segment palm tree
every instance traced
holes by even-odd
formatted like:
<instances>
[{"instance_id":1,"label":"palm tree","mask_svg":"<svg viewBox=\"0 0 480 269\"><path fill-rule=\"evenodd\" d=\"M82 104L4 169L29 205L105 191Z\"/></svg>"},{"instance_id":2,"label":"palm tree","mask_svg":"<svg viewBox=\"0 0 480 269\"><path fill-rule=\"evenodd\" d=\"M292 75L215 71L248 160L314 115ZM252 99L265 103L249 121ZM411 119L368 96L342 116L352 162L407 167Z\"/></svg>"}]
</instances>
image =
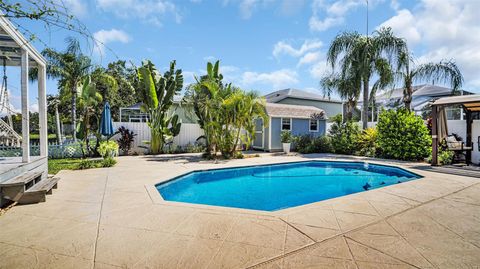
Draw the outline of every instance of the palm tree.
<instances>
[{"instance_id":1,"label":"palm tree","mask_svg":"<svg viewBox=\"0 0 480 269\"><path fill-rule=\"evenodd\" d=\"M379 75L378 83L371 89L375 90L389 84L393 79L393 77L390 65L393 61L399 61L400 56L407 50L406 42L402 39L394 36L390 28L382 28L374 32L372 36L363 36L356 32L344 32L336 36L331 44L327 54L327 60L335 71L336 65L340 65L340 70L341 76L345 78L351 68L359 71L363 86L363 101L362 114L363 128L367 128L368 116L368 108L370 88L370 79L375 75Z\"/></svg>"},{"instance_id":2,"label":"palm tree","mask_svg":"<svg viewBox=\"0 0 480 269\"><path fill-rule=\"evenodd\" d=\"M76 142L77 137L76 135L77 115L77 90L83 79L86 75L88 75L92 66L90 58L82 54L79 41L73 38L67 38L67 49L63 52L59 52L55 50L48 48L42 51L43 56L46 58L48 63L47 68L47 74L49 78L54 78L59 79L58 85L61 90L63 89L62 93L70 95L71 99L71 117L73 128L73 138Z\"/></svg>"},{"instance_id":3,"label":"palm tree","mask_svg":"<svg viewBox=\"0 0 480 269\"><path fill-rule=\"evenodd\" d=\"M59 111L58 107L60 103L58 96L51 95L47 95L47 107L54 110L56 126L56 132L57 142L60 143L62 142L61 131L60 118Z\"/></svg>"},{"instance_id":4,"label":"palm tree","mask_svg":"<svg viewBox=\"0 0 480 269\"><path fill-rule=\"evenodd\" d=\"M101 94L97 91L95 83L92 82L90 76L87 76L82 79L81 85L79 93L78 91L79 106L81 110L80 131L81 137L85 140L87 152L91 152L90 148L89 137L89 132L92 128L91 123L91 119L92 115L96 115L96 110L102 102L102 98Z\"/></svg>"},{"instance_id":5,"label":"palm tree","mask_svg":"<svg viewBox=\"0 0 480 269\"><path fill-rule=\"evenodd\" d=\"M342 100L346 100L346 120L348 121L352 120L353 115L353 111L357 104L361 91L361 77L358 75L352 74L346 77L343 77L339 74L332 74L321 79L320 84L323 90L324 95L331 96L332 92L336 92Z\"/></svg>"},{"instance_id":6,"label":"palm tree","mask_svg":"<svg viewBox=\"0 0 480 269\"><path fill-rule=\"evenodd\" d=\"M456 92L463 84L463 77L458 67L455 62L443 60L437 63L430 62L416 66L412 57L407 52L401 55L401 60L399 63L399 70L396 74L397 80L401 80L403 91L403 99L404 105L407 110L411 110L411 106L413 91L413 83L418 82L441 83L450 84L452 92Z\"/></svg>"}]
</instances>

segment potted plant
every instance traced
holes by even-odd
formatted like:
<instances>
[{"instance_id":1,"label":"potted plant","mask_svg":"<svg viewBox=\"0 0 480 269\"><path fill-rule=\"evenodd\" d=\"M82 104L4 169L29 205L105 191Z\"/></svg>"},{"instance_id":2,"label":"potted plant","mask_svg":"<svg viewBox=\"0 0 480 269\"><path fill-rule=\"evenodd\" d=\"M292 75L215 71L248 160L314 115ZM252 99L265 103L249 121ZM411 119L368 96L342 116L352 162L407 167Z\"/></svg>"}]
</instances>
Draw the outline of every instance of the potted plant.
<instances>
[{"instance_id":1,"label":"potted plant","mask_svg":"<svg viewBox=\"0 0 480 269\"><path fill-rule=\"evenodd\" d=\"M290 131L282 131L281 134L281 141L283 146L283 150L286 154L290 153L291 144L292 140L292 136Z\"/></svg>"}]
</instances>

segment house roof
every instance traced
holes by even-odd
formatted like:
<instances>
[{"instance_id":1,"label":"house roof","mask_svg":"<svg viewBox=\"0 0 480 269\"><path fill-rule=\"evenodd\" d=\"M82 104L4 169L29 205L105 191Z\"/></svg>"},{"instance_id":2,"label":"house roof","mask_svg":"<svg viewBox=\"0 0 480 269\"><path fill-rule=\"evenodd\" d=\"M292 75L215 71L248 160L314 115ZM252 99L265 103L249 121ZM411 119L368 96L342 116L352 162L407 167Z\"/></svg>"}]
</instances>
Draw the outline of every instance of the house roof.
<instances>
[{"instance_id":1,"label":"house roof","mask_svg":"<svg viewBox=\"0 0 480 269\"><path fill-rule=\"evenodd\" d=\"M32 45L16 28L4 15L0 10L0 59L2 59L2 64L4 58L6 66L21 66L22 49L28 52L29 64L31 66L46 66L46 61L43 57Z\"/></svg>"},{"instance_id":2,"label":"house roof","mask_svg":"<svg viewBox=\"0 0 480 269\"><path fill-rule=\"evenodd\" d=\"M321 95L297 89L287 88L288 89L279 90L265 95L266 101L270 103L276 103L286 98L292 98L308 100L312 100L328 102L337 103L342 103L342 101L326 98Z\"/></svg>"},{"instance_id":3,"label":"house roof","mask_svg":"<svg viewBox=\"0 0 480 269\"><path fill-rule=\"evenodd\" d=\"M323 113L325 119L327 118L324 110L316 107L310 106L295 105L281 104L271 103L267 103L266 108L267 114L272 117L298 118L310 119L313 114L319 113Z\"/></svg>"},{"instance_id":4,"label":"house roof","mask_svg":"<svg viewBox=\"0 0 480 269\"><path fill-rule=\"evenodd\" d=\"M432 104L434 105L444 105L459 104L476 103L480 103L480 94L476 94L474 95L470 95L454 96L441 98L437 100Z\"/></svg>"},{"instance_id":5,"label":"house roof","mask_svg":"<svg viewBox=\"0 0 480 269\"><path fill-rule=\"evenodd\" d=\"M435 97L449 96L452 95L452 89L450 88L434 85L425 84L413 86L413 97L418 97L422 96ZM391 91L385 91L376 95L376 100L379 101L387 100L388 99L403 98L403 88L398 88ZM471 92L463 91L463 94L471 94Z\"/></svg>"}]
</instances>

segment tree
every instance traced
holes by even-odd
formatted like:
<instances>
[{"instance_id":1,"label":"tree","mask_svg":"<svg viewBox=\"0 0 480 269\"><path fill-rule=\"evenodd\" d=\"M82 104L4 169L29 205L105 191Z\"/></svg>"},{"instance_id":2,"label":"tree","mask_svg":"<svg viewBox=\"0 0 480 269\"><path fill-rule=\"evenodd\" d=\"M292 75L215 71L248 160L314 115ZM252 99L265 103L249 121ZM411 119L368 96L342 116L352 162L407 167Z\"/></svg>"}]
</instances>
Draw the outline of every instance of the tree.
<instances>
[{"instance_id":1,"label":"tree","mask_svg":"<svg viewBox=\"0 0 480 269\"><path fill-rule=\"evenodd\" d=\"M47 107L48 107L50 111L48 112L52 112L52 109L55 116L56 130L56 134L57 142L60 143L62 142L61 131L60 118L59 111L59 107L60 101L58 97L59 96L47 95Z\"/></svg>"},{"instance_id":2,"label":"tree","mask_svg":"<svg viewBox=\"0 0 480 269\"><path fill-rule=\"evenodd\" d=\"M204 132L207 143L207 153L215 156L219 150L225 158L229 158L234 156L240 142L250 146L251 140L255 134L255 119L261 117L265 123L268 119L265 108L265 100L253 92L247 92L237 87L222 82L223 77L219 72L219 60L215 64L207 63L207 75L200 78L196 78L196 83L189 85L183 101L185 103L192 104L193 109L198 118L198 122Z\"/></svg>"},{"instance_id":3,"label":"tree","mask_svg":"<svg viewBox=\"0 0 480 269\"><path fill-rule=\"evenodd\" d=\"M162 75L155 67L153 63L149 61L145 61L137 71L138 79L138 90L142 94L143 104L141 109L148 114L150 119L148 123L151 130L151 139L150 143L151 153L156 154L161 153L164 145L167 140L172 139L180 132L180 125L178 115L172 115L169 109L173 104L173 97L183 89L183 77L181 69L176 69L176 61L171 61L169 70Z\"/></svg>"},{"instance_id":4,"label":"tree","mask_svg":"<svg viewBox=\"0 0 480 269\"><path fill-rule=\"evenodd\" d=\"M42 51L42 53L47 60L48 64L46 69L48 78L55 78L59 79L58 84L60 91L60 99L63 101L66 97L71 97L71 119L74 130L73 133L73 138L76 142L76 134L75 129L77 125L77 90L83 78L88 75L92 66L90 58L82 54L78 40L71 38L67 38L67 49L63 52L59 52L49 48ZM36 74L36 72L32 72L32 74Z\"/></svg>"},{"instance_id":5,"label":"tree","mask_svg":"<svg viewBox=\"0 0 480 269\"><path fill-rule=\"evenodd\" d=\"M361 75L353 73L344 78L339 74L332 74L321 79L320 84L323 90L324 95L331 96L332 92L338 93L341 99L346 101L346 120L348 121L352 120L353 116L353 112L357 104L358 100L360 96L361 88Z\"/></svg>"},{"instance_id":6,"label":"tree","mask_svg":"<svg viewBox=\"0 0 480 269\"><path fill-rule=\"evenodd\" d=\"M190 104L194 113L198 118L197 122L202 130L204 130L204 136L206 144L206 151L209 155L214 150L215 140L212 123L213 115L214 110L219 106L215 103L219 102L213 97L218 97L217 94L221 89L227 89L232 85L224 85L222 81L223 76L219 71L219 61L216 61L214 65L208 61L207 66L207 74L199 78L195 78L197 82L188 86L182 102L185 104Z\"/></svg>"},{"instance_id":7,"label":"tree","mask_svg":"<svg viewBox=\"0 0 480 269\"><path fill-rule=\"evenodd\" d=\"M136 77L135 70L126 67L126 62L120 60L115 62L109 63L107 68L97 67L92 73L92 80L96 82L97 89L102 96L104 100L108 100L110 105L113 119L119 119L119 109L122 107L127 107L132 105L141 101L137 94L133 85L134 83L134 78L132 74Z\"/></svg>"},{"instance_id":8,"label":"tree","mask_svg":"<svg viewBox=\"0 0 480 269\"><path fill-rule=\"evenodd\" d=\"M399 70L396 74L397 80L401 80L403 91L403 100L405 108L409 111L411 110L411 106L413 91L413 82L421 82L442 83L449 84L453 92L455 92L463 85L463 77L455 62L443 60L437 63L430 62L416 66L412 57L407 53L402 53L399 64Z\"/></svg>"},{"instance_id":9,"label":"tree","mask_svg":"<svg viewBox=\"0 0 480 269\"><path fill-rule=\"evenodd\" d=\"M81 115L79 127L79 132L81 136L85 141L87 152L91 152L89 140L89 132L96 129L92 125L92 120L96 123L96 127L98 130L98 122L99 120L97 116L96 110L102 102L102 96L98 92L94 83L92 83L90 75L83 78L80 90L78 93L79 107L81 111Z\"/></svg>"},{"instance_id":10,"label":"tree","mask_svg":"<svg viewBox=\"0 0 480 269\"><path fill-rule=\"evenodd\" d=\"M402 39L394 36L390 28L382 28L374 32L372 36L363 36L356 32L343 32L335 37L330 46L327 55L327 60L333 69L338 65L340 65L341 76L345 78L351 68L360 71L363 88L363 104L362 113L363 129L367 128L368 114L369 94L373 95L376 90L390 84L393 80L393 72L390 64L394 61L398 62L400 57L407 49L406 42ZM374 75L378 75L379 79L370 92L370 80Z\"/></svg>"}]
</instances>

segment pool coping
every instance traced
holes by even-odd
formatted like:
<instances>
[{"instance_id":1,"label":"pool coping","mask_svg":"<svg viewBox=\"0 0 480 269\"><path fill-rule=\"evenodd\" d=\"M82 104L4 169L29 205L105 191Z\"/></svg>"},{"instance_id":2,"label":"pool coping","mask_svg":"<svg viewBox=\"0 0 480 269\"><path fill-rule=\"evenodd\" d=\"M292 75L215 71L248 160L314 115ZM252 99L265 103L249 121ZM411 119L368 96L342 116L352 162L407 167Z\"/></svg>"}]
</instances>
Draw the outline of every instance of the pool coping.
<instances>
[{"instance_id":1,"label":"pool coping","mask_svg":"<svg viewBox=\"0 0 480 269\"><path fill-rule=\"evenodd\" d=\"M384 164L385 161L367 160L337 159L333 160L329 158L323 158L313 158L309 160L296 160L277 162L269 162L255 165L249 164L237 164L233 166L219 168L203 169L188 169L188 171L183 171L178 175L164 180L154 184L145 184L144 186L153 204L184 207L225 212L244 214L252 214L273 217L280 217L290 213L293 211L303 210L308 208L321 206L321 203L328 203L340 199L352 198L353 197L365 193L370 193L381 190L385 190L400 185L417 182L421 180L426 180L425 176L413 171L401 164ZM250 209L224 206L202 204L165 200L157 188L157 185L164 184L176 180L180 177L196 172L202 172L216 170L224 170L229 169L253 167L288 164L294 163L315 162L315 161L330 162L368 163L380 166L392 167L402 169L419 177L414 180L411 180L404 182L383 187L331 198L319 201L272 211Z\"/></svg>"}]
</instances>

